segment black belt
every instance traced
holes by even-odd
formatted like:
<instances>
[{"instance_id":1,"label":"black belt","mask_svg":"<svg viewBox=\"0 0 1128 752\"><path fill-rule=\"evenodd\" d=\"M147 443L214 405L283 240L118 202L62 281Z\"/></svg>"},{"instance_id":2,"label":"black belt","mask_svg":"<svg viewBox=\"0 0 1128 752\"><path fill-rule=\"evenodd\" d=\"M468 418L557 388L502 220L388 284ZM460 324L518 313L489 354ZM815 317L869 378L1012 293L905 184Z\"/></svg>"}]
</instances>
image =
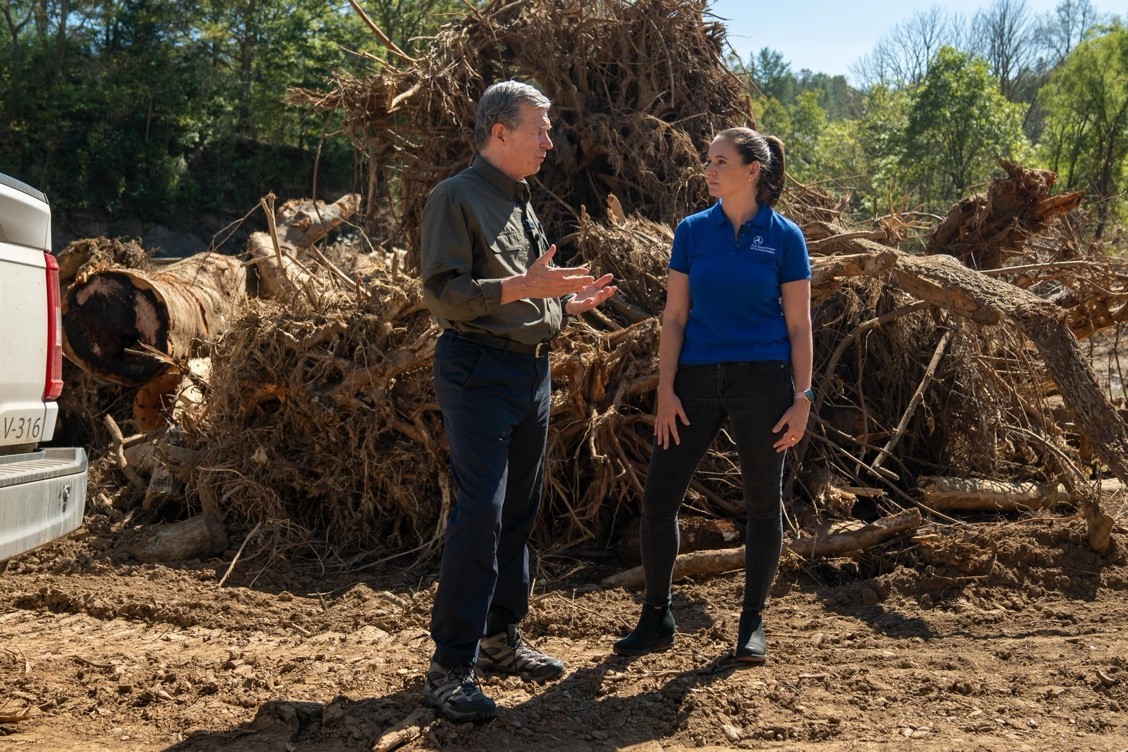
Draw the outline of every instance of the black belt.
<instances>
[{"instance_id":1,"label":"black belt","mask_svg":"<svg viewBox=\"0 0 1128 752\"><path fill-rule=\"evenodd\" d=\"M452 334L455 338L464 340L492 348L500 349L509 352L532 355L538 358L549 353L551 342L545 341L534 344L528 344L517 342L511 339L484 333L474 332L459 332L451 330Z\"/></svg>"}]
</instances>

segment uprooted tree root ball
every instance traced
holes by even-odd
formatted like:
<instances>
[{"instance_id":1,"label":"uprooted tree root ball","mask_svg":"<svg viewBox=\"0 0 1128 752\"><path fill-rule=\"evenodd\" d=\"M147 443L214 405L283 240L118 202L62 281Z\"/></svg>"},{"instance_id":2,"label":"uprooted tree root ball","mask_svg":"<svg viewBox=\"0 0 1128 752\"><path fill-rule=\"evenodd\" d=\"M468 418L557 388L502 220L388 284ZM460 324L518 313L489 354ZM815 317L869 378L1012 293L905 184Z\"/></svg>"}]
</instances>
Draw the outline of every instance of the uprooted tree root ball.
<instances>
[{"instance_id":1,"label":"uprooted tree root ball","mask_svg":"<svg viewBox=\"0 0 1128 752\"><path fill-rule=\"evenodd\" d=\"M708 198L700 167L703 152L715 132L732 125L755 124L741 81L724 64L724 26L704 15L704 3L681 0L599 3L576 0L494 0L465 18L443 27L424 56L407 67L385 66L364 80L341 78L331 92L295 92L295 100L340 111L360 153L367 158L369 195L364 216L372 229L390 205L401 207L393 226L376 232L390 243L416 249L423 205L430 187L468 165L473 154L472 128L477 99L488 84L511 77L534 83L553 101L553 154L532 181L534 204L551 240L564 238L575 228L581 207L602 218L608 191L616 194L626 207L656 221L671 223Z\"/></svg>"},{"instance_id":2,"label":"uprooted tree root ball","mask_svg":"<svg viewBox=\"0 0 1128 752\"><path fill-rule=\"evenodd\" d=\"M443 476L434 470L444 462L441 423L428 386L433 329L411 282L405 279L402 287L375 286L361 299L338 297L315 307L298 296L287 303L256 301L237 324L226 332L214 351L206 404L198 430L185 439L200 450L193 483L203 509L215 516L257 521L294 523L300 535L311 535L339 551L394 552L433 541L441 510L450 504Z\"/></svg>"}]
</instances>

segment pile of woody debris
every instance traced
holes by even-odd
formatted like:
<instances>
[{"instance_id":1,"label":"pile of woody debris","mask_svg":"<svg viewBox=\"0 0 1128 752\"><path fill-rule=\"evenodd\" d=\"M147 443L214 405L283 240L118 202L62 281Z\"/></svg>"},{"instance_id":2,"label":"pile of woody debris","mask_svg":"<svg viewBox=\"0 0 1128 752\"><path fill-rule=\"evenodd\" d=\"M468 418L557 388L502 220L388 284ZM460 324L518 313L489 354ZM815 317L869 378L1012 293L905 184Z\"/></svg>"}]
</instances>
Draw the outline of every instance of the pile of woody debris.
<instances>
[{"instance_id":1,"label":"pile of woody debris","mask_svg":"<svg viewBox=\"0 0 1128 752\"><path fill-rule=\"evenodd\" d=\"M552 351L553 395L545 503L537 536L561 548L608 550L637 515L650 449L659 323L672 227L681 216L708 204L699 157L715 130L753 122L743 84L723 64L723 29L693 0L596 3L584 0L496 0L441 30L424 56L384 67L363 80L341 78L328 93L297 92L294 98L340 111L368 170L365 196L264 207L273 231L252 235L244 260L201 254L159 271L84 247L65 250L87 260L69 284L64 321L74 376L70 413L90 428L151 510L173 517L188 509L254 530L258 546L288 546L355 564L405 555L422 562L437 550L452 497L441 418L431 390L430 357L437 332L422 304L415 262L421 208L430 186L470 163L475 97L486 84L510 77L534 82L554 100L555 151L533 183L535 202L547 230L568 257L616 276L621 291L610 304L570 324ZM987 193L962 200L924 241L924 253L904 252L905 226L894 217L865 228L849 227L830 198L815 188L790 183L780 209L800 223L812 253L817 395L807 436L789 458L786 486L789 548L805 556L831 555L880 543L927 524L956 524L967 516L1082 513L1092 548L1108 551L1114 519L1101 508L1101 472L1128 483L1128 431L1078 341L1121 323L1128 272L1123 263L1077 241L1065 219L1078 209L1080 195L1051 196L1052 175L1004 162ZM735 450L722 433L691 486L687 513L732 520L743 514ZM328 235L353 217L369 234Z\"/></svg>"}]
</instances>

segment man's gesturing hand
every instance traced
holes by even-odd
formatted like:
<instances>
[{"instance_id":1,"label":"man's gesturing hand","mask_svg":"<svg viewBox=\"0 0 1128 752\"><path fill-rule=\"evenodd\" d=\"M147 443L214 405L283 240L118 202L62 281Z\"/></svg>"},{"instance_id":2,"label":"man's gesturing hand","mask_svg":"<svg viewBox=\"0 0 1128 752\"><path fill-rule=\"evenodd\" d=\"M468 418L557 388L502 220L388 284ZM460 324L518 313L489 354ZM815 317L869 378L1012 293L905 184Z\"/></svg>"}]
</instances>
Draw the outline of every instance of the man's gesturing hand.
<instances>
[{"instance_id":1,"label":"man's gesturing hand","mask_svg":"<svg viewBox=\"0 0 1128 752\"><path fill-rule=\"evenodd\" d=\"M566 308L566 312L571 315L577 315L597 306L615 294L617 287L611 284L613 278L613 274L606 274L576 293L575 297L568 301Z\"/></svg>"},{"instance_id":2,"label":"man's gesturing hand","mask_svg":"<svg viewBox=\"0 0 1128 752\"><path fill-rule=\"evenodd\" d=\"M555 267L550 265L557 248L553 243L544 255L535 260L523 274L503 279L501 300L503 304L526 298L539 299L555 298L571 293L577 293L595 282L586 267Z\"/></svg>"}]
</instances>

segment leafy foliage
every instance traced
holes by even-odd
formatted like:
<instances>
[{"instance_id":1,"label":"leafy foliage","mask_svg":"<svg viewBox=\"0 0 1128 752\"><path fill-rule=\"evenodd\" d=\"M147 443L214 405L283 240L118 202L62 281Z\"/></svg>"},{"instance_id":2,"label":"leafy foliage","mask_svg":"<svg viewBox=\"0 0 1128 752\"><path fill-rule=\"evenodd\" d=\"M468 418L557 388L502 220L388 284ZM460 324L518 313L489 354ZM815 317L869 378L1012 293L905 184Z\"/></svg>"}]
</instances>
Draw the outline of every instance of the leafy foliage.
<instances>
[{"instance_id":1,"label":"leafy foliage","mask_svg":"<svg viewBox=\"0 0 1128 752\"><path fill-rule=\"evenodd\" d=\"M965 195L974 184L987 181L1000 156L1021 162L1026 146L1021 127L1021 107L1006 100L988 71L986 62L943 46L934 59L923 83L915 93L908 117L901 168L927 205L936 206L952 203Z\"/></svg>"},{"instance_id":2,"label":"leafy foliage","mask_svg":"<svg viewBox=\"0 0 1128 752\"><path fill-rule=\"evenodd\" d=\"M1128 175L1128 28L1118 23L1079 44L1065 59L1038 95L1046 112L1046 122L1041 152L1049 166L1059 173L1066 189L1087 191L1095 200L1098 222L1096 234L1099 238L1109 221L1124 218L1128 207L1125 186Z\"/></svg>"}]
</instances>

